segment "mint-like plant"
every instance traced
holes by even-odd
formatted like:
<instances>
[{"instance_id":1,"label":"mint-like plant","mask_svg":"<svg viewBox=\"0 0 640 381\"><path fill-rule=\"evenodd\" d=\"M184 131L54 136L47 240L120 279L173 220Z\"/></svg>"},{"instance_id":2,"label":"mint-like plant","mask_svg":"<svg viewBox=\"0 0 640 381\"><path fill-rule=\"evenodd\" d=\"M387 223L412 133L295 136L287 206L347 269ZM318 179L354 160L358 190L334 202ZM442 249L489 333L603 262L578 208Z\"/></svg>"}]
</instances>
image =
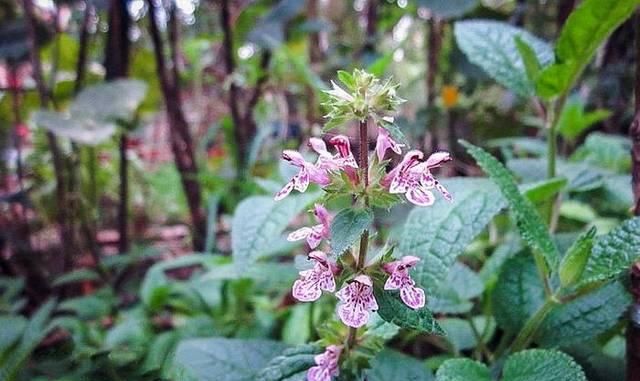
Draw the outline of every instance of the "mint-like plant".
<instances>
[{"instance_id":1,"label":"mint-like plant","mask_svg":"<svg viewBox=\"0 0 640 381\"><path fill-rule=\"evenodd\" d=\"M301 271L292 288L292 296L302 302L315 302L325 293L333 294L337 299L337 317L349 328L345 336L337 335L324 340L325 351L314 357L314 365L307 370L307 379L311 381L327 381L339 375L340 363L351 362L347 371L357 373L362 366L355 351L366 335L360 328L366 326L373 312L378 311L383 319L401 326L418 328L428 332L440 332L430 313L426 309L426 292L417 286L409 271L421 260L416 256L408 255L392 260L392 249L372 258L368 256L370 232L373 221L372 205L389 207L400 200L399 195L404 195L408 201L418 206L427 207L435 203L434 188L445 200L452 201L452 196L432 174L432 170L452 160L448 152L436 152L429 156L418 150L408 151L397 165L386 174L386 168L390 161L386 158L388 150L400 155L405 145L401 134L393 122L393 115L403 100L396 95L397 85L388 80L383 82L360 69L352 73L338 72L343 88L333 82L325 105L329 110L325 131L354 120L359 123L357 160L352 150L350 138L345 135L336 135L328 139L328 144L336 150L332 153L323 139L314 137L309 140L309 147L318 154L316 161L308 162L300 152L289 150L283 151L282 158L299 170L274 197L276 201L282 200L294 191L305 192L311 183L320 185L326 192L325 201L341 196L353 196L353 205L333 216L322 203L315 204L314 211L318 224L293 231L288 236L289 241L305 240L313 251L307 254L313 268ZM376 128L378 135L374 152L369 152L368 138L369 128ZM330 241L331 253L318 249L323 241ZM357 252L350 249L359 240Z\"/></svg>"}]
</instances>

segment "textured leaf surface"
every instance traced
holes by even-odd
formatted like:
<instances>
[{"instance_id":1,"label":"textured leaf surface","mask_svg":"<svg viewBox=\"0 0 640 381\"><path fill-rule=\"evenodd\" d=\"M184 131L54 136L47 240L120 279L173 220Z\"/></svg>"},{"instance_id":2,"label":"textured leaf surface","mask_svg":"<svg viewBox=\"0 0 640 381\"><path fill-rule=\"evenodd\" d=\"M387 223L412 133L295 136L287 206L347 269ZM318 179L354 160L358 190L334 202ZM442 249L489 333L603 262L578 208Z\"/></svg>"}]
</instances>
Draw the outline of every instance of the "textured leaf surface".
<instances>
[{"instance_id":1,"label":"textured leaf surface","mask_svg":"<svg viewBox=\"0 0 640 381\"><path fill-rule=\"evenodd\" d=\"M568 355L559 351L549 350L533 349L516 353L510 356L504 364L502 381L586 381L586 377L580 366Z\"/></svg>"},{"instance_id":2,"label":"textured leaf surface","mask_svg":"<svg viewBox=\"0 0 640 381\"><path fill-rule=\"evenodd\" d=\"M315 365L314 356L323 351L318 346L310 344L306 344L285 350L281 355L274 358L268 363L266 367L257 374L256 381L278 381L289 380L293 377L298 376L305 380L306 371L311 367Z\"/></svg>"},{"instance_id":3,"label":"textured leaf surface","mask_svg":"<svg viewBox=\"0 0 640 381\"><path fill-rule=\"evenodd\" d=\"M269 252L270 245L279 238L289 222L299 213L319 196L317 193L305 193L298 195L291 195L283 200L277 202L268 196L259 196L249 197L239 204L234 215L231 234L233 255L234 261L239 268L244 268Z\"/></svg>"},{"instance_id":4,"label":"textured leaf surface","mask_svg":"<svg viewBox=\"0 0 640 381\"><path fill-rule=\"evenodd\" d=\"M535 263L531 255L525 254L518 255L508 260L502 267L493 295L492 303L495 317L497 322L500 327L509 332L516 333L524 324L527 319L536 312L539 307L544 303L545 296L543 286L540 280Z\"/></svg>"},{"instance_id":5,"label":"textured leaf surface","mask_svg":"<svg viewBox=\"0 0 640 381\"><path fill-rule=\"evenodd\" d=\"M585 67L591 60L597 49L616 28L632 15L635 8L640 4L639 0L608 0L604 2L600 0L585 0L571 13L564 25L557 42L555 52L559 62L551 66L542 72L537 84L538 91L542 96L549 97L569 91Z\"/></svg>"},{"instance_id":6,"label":"textured leaf surface","mask_svg":"<svg viewBox=\"0 0 640 381\"><path fill-rule=\"evenodd\" d=\"M454 33L458 45L471 62L479 66L497 82L510 89L522 96L532 96L535 91L534 83L528 78L522 57L516 45L515 37L519 37L524 42L534 51L537 59L542 67L550 64L554 58L553 51L550 45L522 29L514 27L506 23L502 22L483 20L458 21L454 27Z\"/></svg>"},{"instance_id":7,"label":"textured leaf surface","mask_svg":"<svg viewBox=\"0 0 640 381\"><path fill-rule=\"evenodd\" d=\"M219 338L211 339L193 339L184 341L177 347L174 363L182 377L200 381L255 381L258 373L265 368L271 359L284 351L285 345L281 343L265 340L244 340Z\"/></svg>"},{"instance_id":8,"label":"textured leaf surface","mask_svg":"<svg viewBox=\"0 0 640 381\"><path fill-rule=\"evenodd\" d=\"M617 324L631 302L631 297L620 282L614 282L600 288L596 291L553 309L541 325L536 341L545 346L563 346L588 340L610 329Z\"/></svg>"},{"instance_id":9,"label":"textured leaf surface","mask_svg":"<svg viewBox=\"0 0 640 381\"><path fill-rule=\"evenodd\" d=\"M482 168L498 186L509 204L519 230L524 241L533 249L541 253L545 258L550 268L555 268L559 258L559 254L549 234L545 224L532 203L521 194L512 175L497 159L481 148L474 146L467 142L461 142Z\"/></svg>"},{"instance_id":10,"label":"textured leaf surface","mask_svg":"<svg viewBox=\"0 0 640 381\"><path fill-rule=\"evenodd\" d=\"M626 221L606 235L597 238L583 276L581 283L584 284L609 279L614 277L627 270L631 264L640 258L640 217L636 217Z\"/></svg>"},{"instance_id":11,"label":"textured leaf surface","mask_svg":"<svg viewBox=\"0 0 640 381\"><path fill-rule=\"evenodd\" d=\"M397 291L386 291L381 288L377 287L374 290L376 299L379 306L378 315L386 321L397 325L404 328L412 329L431 334L444 335L445 333L439 325L429 309L425 307L417 310L414 310L406 306L401 300Z\"/></svg>"},{"instance_id":12,"label":"textured leaf surface","mask_svg":"<svg viewBox=\"0 0 640 381\"><path fill-rule=\"evenodd\" d=\"M456 262L451 268L445 282L442 283L438 291L428 297L428 306L431 311L435 313L461 313L468 312L473 306L471 299L481 295L484 290L484 283L476 273L468 267L460 262Z\"/></svg>"},{"instance_id":13,"label":"textured leaf surface","mask_svg":"<svg viewBox=\"0 0 640 381\"><path fill-rule=\"evenodd\" d=\"M583 272L592 250L593 244L593 239L596 233L596 228L591 228L590 230L580 235L572 244L568 249L561 261L558 273L562 286L567 286L572 284L579 279Z\"/></svg>"},{"instance_id":14,"label":"textured leaf surface","mask_svg":"<svg viewBox=\"0 0 640 381\"><path fill-rule=\"evenodd\" d=\"M482 363L468 359L452 359L443 363L438 370L436 374L436 381L491 381L492 379L488 368Z\"/></svg>"},{"instance_id":15,"label":"textured leaf surface","mask_svg":"<svg viewBox=\"0 0 640 381\"><path fill-rule=\"evenodd\" d=\"M413 279L429 293L437 291L441 282L447 275L457 256L461 254L468 244L478 235L505 204L504 200L496 186L486 179L457 178L442 182L452 194L454 199L453 203L439 202L428 208L414 208L409 215L399 242L398 251L405 255L416 255L422 259L412 271Z\"/></svg>"},{"instance_id":16,"label":"textured leaf surface","mask_svg":"<svg viewBox=\"0 0 640 381\"><path fill-rule=\"evenodd\" d=\"M367 380L372 381L394 381L398 380L409 381L429 381L435 379L422 361L393 350L385 349L374 358L371 363L371 368L367 373Z\"/></svg>"},{"instance_id":17,"label":"textured leaf surface","mask_svg":"<svg viewBox=\"0 0 640 381\"><path fill-rule=\"evenodd\" d=\"M339 212L334 218L331 225L331 247L334 255L339 256L343 254L345 250L349 249L360 237L364 230L368 229L373 220L373 213L368 209L356 209L348 208Z\"/></svg>"}]
</instances>

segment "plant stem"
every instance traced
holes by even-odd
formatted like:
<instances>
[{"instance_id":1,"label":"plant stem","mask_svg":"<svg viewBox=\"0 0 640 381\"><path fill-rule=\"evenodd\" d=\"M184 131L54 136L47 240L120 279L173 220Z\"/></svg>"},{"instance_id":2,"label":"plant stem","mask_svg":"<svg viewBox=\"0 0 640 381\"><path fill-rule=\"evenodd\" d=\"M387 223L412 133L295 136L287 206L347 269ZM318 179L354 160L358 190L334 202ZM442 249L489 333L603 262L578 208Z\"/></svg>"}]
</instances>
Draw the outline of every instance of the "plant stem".
<instances>
[{"instance_id":1,"label":"plant stem","mask_svg":"<svg viewBox=\"0 0 640 381\"><path fill-rule=\"evenodd\" d=\"M554 297L546 299L543 305L538 309L534 315L530 317L521 330L512 344L510 352L514 353L526 348L531 341L543 321L551 310L558 304Z\"/></svg>"},{"instance_id":2,"label":"plant stem","mask_svg":"<svg viewBox=\"0 0 640 381\"><path fill-rule=\"evenodd\" d=\"M365 192L365 205L369 207L369 202L367 194L367 189L369 184L368 171L369 173L368 154L368 135L367 130L368 120L360 121L359 128L359 162L358 164L362 172L362 179ZM369 230L364 230L360 238L359 254L355 266L355 272L357 273L363 269L366 261L369 237ZM357 328L350 327L346 345L347 349L352 348L356 340Z\"/></svg>"}]
</instances>

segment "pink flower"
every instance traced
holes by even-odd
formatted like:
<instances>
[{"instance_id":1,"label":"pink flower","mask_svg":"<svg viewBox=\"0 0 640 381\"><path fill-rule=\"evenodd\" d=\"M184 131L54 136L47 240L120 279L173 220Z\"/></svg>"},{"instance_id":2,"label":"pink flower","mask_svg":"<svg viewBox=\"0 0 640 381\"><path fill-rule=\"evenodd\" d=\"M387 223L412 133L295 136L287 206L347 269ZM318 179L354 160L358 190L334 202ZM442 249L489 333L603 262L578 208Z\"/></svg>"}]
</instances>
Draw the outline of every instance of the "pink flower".
<instances>
[{"instance_id":1,"label":"pink flower","mask_svg":"<svg viewBox=\"0 0 640 381\"><path fill-rule=\"evenodd\" d=\"M378 305L374 297L371 279L366 275L359 275L335 294L340 301L338 308L338 314L343 323L350 327L357 328L366 324L369 319L370 312L378 310Z\"/></svg>"},{"instance_id":2,"label":"pink flower","mask_svg":"<svg viewBox=\"0 0 640 381\"><path fill-rule=\"evenodd\" d=\"M311 249L315 249L320 243L322 239L329 239L330 235L330 229L331 217L325 207L320 204L315 204L314 214L316 218L320 223L320 224L310 227L303 227L290 233L287 238L288 241L297 241L305 238Z\"/></svg>"},{"instance_id":3,"label":"pink flower","mask_svg":"<svg viewBox=\"0 0 640 381\"><path fill-rule=\"evenodd\" d=\"M338 363L342 348L341 346L331 345L326 348L324 353L315 356L314 358L316 365L310 368L307 372L307 381L331 381L332 378L339 375L339 368Z\"/></svg>"},{"instance_id":4,"label":"pink flower","mask_svg":"<svg viewBox=\"0 0 640 381\"><path fill-rule=\"evenodd\" d=\"M338 161L339 156L331 154L327 149L325 142L319 138L313 137L309 139L309 144L314 151L319 154L319 156L316 163L316 167L330 171L336 171L340 169L341 164L339 160Z\"/></svg>"},{"instance_id":5,"label":"pink flower","mask_svg":"<svg viewBox=\"0 0 640 381\"><path fill-rule=\"evenodd\" d=\"M390 275L387 280L384 286L384 290L400 290L400 296L403 302L412 309L418 309L424 307L426 302L425 292L422 289L415 287L415 283L407 271L416 264L421 259L414 256L405 256L398 260L383 265L383 269Z\"/></svg>"},{"instance_id":6,"label":"pink flower","mask_svg":"<svg viewBox=\"0 0 640 381\"><path fill-rule=\"evenodd\" d=\"M282 155L283 159L289 162L300 169L298 173L275 195L274 199L277 201L281 200L291 193L293 189L303 192L306 190L310 182L313 182L322 185L329 185L330 179L326 171L315 166L314 164L306 162L299 152L291 150L285 150Z\"/></svg>"},{"instance_id":7,"label":"pink flower","mask_svg":"<svg viewBox=\"0 0 640 381\"><path fill-rule=\"evenodd\" d=\"M330 143L338 150L338 154L336 158L339 163L341 168L348 167L354 168L358 169L358 165L352 152L350 147L350 143L348 137L341 135L337 135L330 139Z\"/></svg>"},{"instance_id":8,"label":"pink flower","mask_svg":"<svg viewBox=\"0 0 640 381\"><path fill-rule=\"evenodd\" d=\"M382 183L389 183L389 193L403 193L409 201L419 206L429 206L433 204L436 199L430 189L436 188L446 200L451 201L453 196L435 179L431 173L431 169L439 167L444 163L452 160L448 152L441 151L433 153L426 161L422 161L424 155L421 151L413 150L407 153L399 165L385 176Z\"/></svg>"},{"instance_id":9,"label":"pink flower","mask_svg":"<svg viewBox=\"0 0 640 381\"><path fill-rule=\"evenodd\" d=\"M314 301L320 298L322 291L334 292L336 287L334 275L338 272L338 267L333 263L329 261L325 253L321 251L314 251L308 254L308 258L315 262L314 267L308 270L299 271L300 278L294 282L292 293L293 297L302 302L309 302Z\"/></svg>"},{"instance_id":10,"label":"pink flower","mask_svg":"<svg viewBox=\"0 0 640 381\"><path fill-rule=\"evenodd\" d=\"M5 88L11 90L18 90L22 88L26 80L31 74L31 64L27 62L22 64L14 65L0 65L0 87Z\"/></svg>"},{"instance_id":11,"label":"pink flower","mask_svg":"<svg viewBox=\"0 0 640 381\"><path fill-rule=\"evenodd\" d=\"M399 144L392 139L389 133L386 129L378 127L378 134L376 146L376 151L379 162L383 160L386 150L390 149L397 154L401 154L401 148L405 146L403 144Z\"/></svg>"}]
</instances>

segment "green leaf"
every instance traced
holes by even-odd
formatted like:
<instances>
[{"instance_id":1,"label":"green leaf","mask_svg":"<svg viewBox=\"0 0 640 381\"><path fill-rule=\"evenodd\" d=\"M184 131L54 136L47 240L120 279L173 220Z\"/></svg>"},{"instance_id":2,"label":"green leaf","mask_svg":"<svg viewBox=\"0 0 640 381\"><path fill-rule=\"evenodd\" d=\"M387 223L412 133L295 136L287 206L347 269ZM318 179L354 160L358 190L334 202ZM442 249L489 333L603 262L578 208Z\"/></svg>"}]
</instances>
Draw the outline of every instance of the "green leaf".
<instances>
[{"instance_id":1,"label":"green leaf","mask_svg":"<svg viewBox=\"0 0 640 381\"><path fill-rule=\"evenodd\" d=\"M515 42L516 46L521 56L525 69L526 74L528 79L534 82L537 76L541 69L540 61L539 62L535 52L520 36L515 36Z\"/></svg>"},{"instance_id":2,"label":"green leaf","mask_svg":"<svg viewBox=\"0 0 640 381\"><path fill-rule=\"evenodd\" d=\"M586 377L580 366L567 354L553 350L532 349L516 353L510 356L504 364L502 380L507 381L586 381Z\"/></svg>"},{"instance_id":3,"label":"green leaf","mask_svg":"<svg viewBox=\"0 0 640 381\"><path fill-rule=\"evenodd\" d=\"M290 221L318 197L318 193L309 192L298 195L291 195L280 201L275 202L271 196L255 196L245 199L237 206L232 223L232 230L231 235L233 256L235 264L241 269L246 267L267 253L270 247L280 236Z\"/></svg>"},{"instance_id":4,"label":"green leaf","mask_svg":"<svg viewBox=\"0 0 640 381\"><path fill-rule=\"evenodd\" d=\"M181 342L177 348L174 360L175 373L180 376L173 379L207 381L255 381L258 373L265 368L271 359L285 349L285 344L266 340L244 340L220 338L211 339L192 339Z\"/></svg>"},{"instance_id":5,"label":"green leaf","mask_svg":"<svg viewBox=\"0 0 640 381\"><path fill-rule=\"evenodd\" d=\"M633 12L640 2L636 0L608 0L605 5L601 0L585 0L580 3L567 19L557 41L555 51L558 62L543 71L537 82L538 93L545 98L550 98L559 94L566 93L571 89L586 66L591 60L599 46L603 43L613 31L627 19L632 16Z\"/></svg>"},{"instance_id":6,"label":"green leaf","mask_svg":"<svg viewBox=\"0 0 640 381\"><path fill-rule=\"evenodd\" d=\"M474 158L480 166L498 186L504 196L507 200L519 230L524 241L534 250L542 254L551 269L555 269L559 258L559 253L549 234L545 224L532 203L520 193L512 174L494 157L482 149L471 144L465 141L460 142Z\"/></svg>"},{"instance_id":7,"label":"green leaf","mask_svg":"<svg viewBox=\"0 0 640 381\"><path fill-rule=\"evenodd\" d=\"M517 333L528 319L541 307L545 299L544 289L540 279L533 257L527 253L523 253L506 261L502 267L492 297L492 303L494 315L499 326L508 332Z\"/></svg>"},{"instance_id":8,"label":"green leaf","mask_svg":"<svg viewBox=\"0 0 640 381\"><path fill-rule=\"evenodd\" d=\"M49 300L38 309L31 318L24 329L24 333L20 341L14 349L8 353L0 367L0 380L7 381L15 381L20 371L29 358L31 354L37 346L46 336L53 327L49 326L48 322L57 302L53 300Z\"/></svg>"},{"instance_id":9,"label":"green leaf","mask_svg":"<svg viewBox=\"0 0 640 381\"><path fill-rule=\"evenodd\" d=\"M563 177L553 177L555 178L548 179L532 184L527 184L523 192L524 196L532 202L535 203L541 202L549 199L558 193L566 187L568 183L567 179Z\"/></svg>"},{"instance_id":10,"label":"green leaf","mask_svg":"<svg viewBox=\"0 0 640 381\"><path fill-rule=\"evenodd\" d=\"M382 77L385 73L390 64L393 62L393 51L389 51L389 52L379 57L369 65L366 69L366 71L373 75L377 77Z\"/></svg>"},{"instance_id":11,"label":"green leaf","mask_svg":"<svg viewBox=\"0 0 640 381\"><path fill-rule=\"evenodd\" d=\"M584 270L592 250L593 242L596 232L596 228L591 228L590 230L580 235L568 250L564 257L562 259L559 268L558 273L561 284L565 287L574 283L580 278Z\"/></svg>"},{"instance_id":12,"label":"green leaf","mask_svg":"<svg viewBox=\"0 0 640 381\"><path fill-rule=\"evenodd\" d=\"M463 16L478 7L480 1L476 0L418 0L417 2L420 7L425 7L438 16L438 17L446 20Z\"/></svg>"},{"instance_id":13,"label":"green leaf","mask_svg":"<svg viewBox=\"0 0 640 381\"><path fill-rule=\"evenodd\" d=\"M347 208L339 212L334 218L331 224L331 246L333 254L337 256L341 255L355 243L360 237L362 233L370 227L373 220L373 212L369 209L359 209Z\"/></svg>"},{"instance_id":14,"label":"green leaf","mask_svg":"<svg viewBox=\"0 0 640 381\"><path fill-rule=\"evenodd\" d=\"M447 276L446 281L442 282L441 286L438 291L429 295L427 307L434 313L464 313L470 311L473 306L471 299L481 295L484 290L484 285L478 274L460 262L456 262L451 268Z\"/></svg>"},{"instance_id":15,"label":"green leaf","mask_svg":"<svg viewBox=\"0 0 640 381\"><path fill-rule=\"evenodd\" d=\"M436 381L492 381L489 369L482 363L469 359L452 359L446 361L441 365L436 374Z\"/></svg>"},{"instance_id":16,"label":"green leaf","mask_svg":"<svg viewBox=\"0 0 640 381\"><path fill-rule=\"evenodd\" d=\"M416 255L422 259L414 268L412 274L414 280L429 293L436 292L454 264L457 256L461 254L467 246L485 227L491 220L504 206L504 201L497 187L486 179L456 178L442 181L454 198L452 203L441 201L428 208L414 208L409 215L399 242L398 251L403 255Z\"/></svg>"},{"instance_id":17,"label":"green leaf","mask_svg":"<svg viewBox=\"0 0 640 381\"><path fill-rule=\"evenodd\" d=\"M521 96L526 97L534 95L535 91L534 84L527 76L525 63L516 45L515 38L518 37L531 48L541 66L548 66L553 60L553 52L551 47L545 42L532 35L525 30L514 27L507 23L487 20L470 20L455 22L454 31L457 44L471 62L479 66L490 76L499 83Z\"/></svg>"},{"instance_id":18,"label":"green leaf","mask_svg":"<svg viewBox=\"0 0 640 381\"><path fill-rule=\"evenodd\" d=\"M346 71L342 70L338 70L337 72L337 76L340 82L347 86L348 89L353 89L355 86L355 82L354 78L352 74Z\"/></svg>"},{"instance_id":19,"label":"green leaf","mask_svg":"<svg viewBox=\"0 0 640 381\"><path fill-rule=\"evenodd\" d=\"M39 110L33 113L31 119L32 123L49 131L57 136L67 138L77 143L90 145L94 146L104 142L114 135L117 129L115 124L111 122L107 122L89 118L73 117L64 114L51 111Z\"/></svg>"},{"instance_id":20,"label":"green leaf","mask_svg":"<svg viewBox=\"0 0 640 381\"><path fill-rule=\"evenodd\" d=\"M394 381L398 380L411 381L430 381L434 379L432 374L426 367L422 361L390 349L385 349L376 356L371 362L371 369L367 371L367 381Z\"/></svg>"},{"instance_id":21,"label":"green leaf","mask_svg":"<svg viewBox=\"0 0 640 381\"><path fill-rule=\"evenodd\" d=\"M563 346L586 341L603 333L614 327L621 319L631 302L631 296L620 282L613 282L600 288L596 291L585 295L565 304L558 306L552 310L543 322L539 329L536 340L541 346Z\"/></svg>"},{"instance_id":22,"label":"green leaf","mask_svg":"<svg viewBox=\"0 0 640 381\"><path fill-rule=\"evenodd\" d=\"M305 379L306 371L311 367L315 365L314 356L323 351L317 345L309 344L304 344L293 348L287 349L279 356L272 359L263 370L258 373L256 377L256 381L278 381L291 380L291 378L298 375Z\"/></svg>"},{"instance_id":23,"label":"green leaf","mask_svg":"<svg viewBox=\"0 0 640 381\"><path fill-rule=\"evenodd\" d=\"M598 167L621 173L629 173L631 169L631 158L629 154L631 147L631 140L627 137L608 135L603 133L595 132L588 135L585 141L571 156L571 160L581 162L588 163Z\"/></svg>"},{"instance_id":24,"label":"green leaf","mask_svg":"<svg viewBox=\"0 0 640 381\"><path fill-rule=\"evenodd\" d=\"M96 281L100 279L100 276L93 270L86 268L82 268L70 272L58 277L54 280L52 284L55 288L63 285L80 282L87 281Z\"/></svg>"},{"instance_id":25,"label":"green leaf","mask_svg":"<svg viewBox=\"0 0 640 381\"><path fill-rule=\"evenodd\" d=\"M82 118L105 121L130 120L137 109L145 98L147 87L145 83L139 80L125 79L121 79L91 86L84 89L79 93L70 106L69 110L73 118Z\"/></svg>"},{"instance_id":26,"label":"green leaf","mask_svg":"<svg viewBox=\"0 0 640 381\"><path fill-rule=\"evenodd\" d=\"M141 366L144 372L149 372L162 369L171 359L172 352L179 340L179 335L177 331L168 331L159 334L153 338L153 340L149 346L145 359Z\"/></svg>"},{"instance_id":27,"label":"green leaf","mask_svg":"<svg viewBox=\"0 0 640 381\"><path fill-rule=\"evenodd\" d=\"M0 362L13 346L21 338L28 321L22 316L18 315L8 315L4 316L0 316Z\"/></svg>"},{"instance_id":28,"label":"green leaf","mask_svg":"<svg viewBox=\"0 0 640 381\"><path fill-rule=\"evenodd\" d=\"M586 377L580 366L569 355L553 350L531 349L513 354L507 359L502 370L502 381L586 381ZM468 359L452 359L444 362L436 374L436 381L492 381L491 375L489 370L484 364Z\"/></svg>"},{"instance_id":29,"label":"green leaf","mask_svg":"<svg viewBox=\"0 0 640 381\"><path fill-rule=\"evenodd\" d=\"M430 334L441 335L441 336L446 334L439 325L427 307L416 310L407 307L401 300L397 291L387 291L375 286L374 291L379 308L378 313L380 317L386 321L401 327L411 329Z\"/></svg>"},{"instance_id":30,"label":"green leaf","mask_svg":"<svg viewBox=\"0 0 640 381\"><path fill-rule=\"evenodd\" d=\"M445 318L439 320L439 323L447 335L446 339L452 346L453 352L458 353L464 350L471 349L477 346L478 340L469 320L457 318ZM487 332L483 338L483 342L488 343L495 332L496 324L492 318L488 319L483 316L477 316L472 319L474 326L479 334Z\"/></svg>"},{"instance_id":31,"label":"green leaf","mask_svg":"<svg viewBox=\"0 0 640 381\"><path fill-rule=\"evenodd\" d=\"M583 278L580 283L585 284L611 279L628 270L629 266L640 258L640 220L640 216L625 221L608 234L597 238L590 257L587 263Z\"/></svg>"},{"instance_id":32,"label":"green leaf","mask_svg":"<svg viewBox=\"0 0 640 381\"><path fill-rule=\"evenodd\" d=\"M560 114L557 124L557 130L564 139L574 140L587 129L593 125L607 118L612 114L609 110L599 109L593 111L585 112L585 103L579 96L572 96L566 102Z\"/></svg>"}]
</instances>

